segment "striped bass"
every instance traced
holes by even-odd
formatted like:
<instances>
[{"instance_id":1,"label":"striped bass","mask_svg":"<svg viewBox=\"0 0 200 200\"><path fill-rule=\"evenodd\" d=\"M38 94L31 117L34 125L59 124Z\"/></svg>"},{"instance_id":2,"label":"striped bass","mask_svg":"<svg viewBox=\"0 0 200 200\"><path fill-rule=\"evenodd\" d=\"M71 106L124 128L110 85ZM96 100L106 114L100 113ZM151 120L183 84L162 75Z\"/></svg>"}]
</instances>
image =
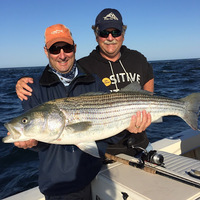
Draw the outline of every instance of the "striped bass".
<instances>
[{"instance_id":1,"label":"striped bass","mask_svg":"<svg viewBox=\"0 0 200 200\"><path fill-rule=\"evenodd\" d=\"M129 92L125 92L83 95L81 96L58 99L44 103L13 119L4 125L11 134L2 139L4 143L10 143L18 141L25 141L31 139L35 139L42 142L54 144L73 144L78 146L82 150L94 156L98 157L98 153L95 141L104 139L115 135L129 127L132 115L136 114L137 111L145 110L151 114L152 122L153 122L164 116L173 115L180 117L194 130L198 130L198 119L200 103L200 93L194 93L184 98L178 100L147 94L143 92Z\"/></svg>"}]
</instances>

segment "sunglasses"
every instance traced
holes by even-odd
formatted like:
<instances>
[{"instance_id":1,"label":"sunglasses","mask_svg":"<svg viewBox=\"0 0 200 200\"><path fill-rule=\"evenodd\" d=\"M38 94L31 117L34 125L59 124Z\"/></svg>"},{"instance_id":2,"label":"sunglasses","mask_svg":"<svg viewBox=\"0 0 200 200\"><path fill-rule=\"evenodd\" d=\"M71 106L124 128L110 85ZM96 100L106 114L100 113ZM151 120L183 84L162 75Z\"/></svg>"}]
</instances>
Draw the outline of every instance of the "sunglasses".
<instances>
[{"instance_id":1,"label":"sunglasses","mask_svg":"<svg viewBox=\"0 0 200 200\"><path fill-rule=\"evenodd\" d=\"M52 54L59 54L62 48L65 54L66 53L71 53L74 49L74 45L67 44L63 46L59 46L53 45L48 49L51 55Z\"/></svg>"},{"instance_id":2,"label":"sunglasses","mask_svg":"<svg viewBox=\"0 0 200 200\"><path fill-rule=\"evenodd\" d=\"M116 29L116 30L109 31L103 30L104 31L99 31L98 35L101 37L106 38L109 36L110 33L114 38L117 37L121 36L121 34L122 34L120 30Z\"/></svg>"}]
</instances>

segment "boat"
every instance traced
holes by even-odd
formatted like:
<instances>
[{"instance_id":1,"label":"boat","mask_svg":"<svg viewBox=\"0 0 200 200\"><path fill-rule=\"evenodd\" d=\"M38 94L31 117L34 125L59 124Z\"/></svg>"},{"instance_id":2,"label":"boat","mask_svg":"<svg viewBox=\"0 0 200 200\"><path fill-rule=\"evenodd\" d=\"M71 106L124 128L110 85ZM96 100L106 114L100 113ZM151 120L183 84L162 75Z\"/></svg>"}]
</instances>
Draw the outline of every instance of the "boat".
<instances>
[{"instance_id":1,"label":"boat","mask_svg":"<svg viewBox=\"0 0 200 200\"><path fill-rule=\"evenodd\" d=\"M139 167L134 158L127 155L121 154L114 156L119 159L103 166L101 170L92 183L92 194L93 200L168 200L195 200L200 199L200 131L196 131L189 129L152 143L155 155L161 155L164 159L161 164L153 163L149 161L144 161L143 166ZM45 200L44 196L39 191L38 187L36 187L4 199L7 200Z\"/></svg>"}]
</instances>

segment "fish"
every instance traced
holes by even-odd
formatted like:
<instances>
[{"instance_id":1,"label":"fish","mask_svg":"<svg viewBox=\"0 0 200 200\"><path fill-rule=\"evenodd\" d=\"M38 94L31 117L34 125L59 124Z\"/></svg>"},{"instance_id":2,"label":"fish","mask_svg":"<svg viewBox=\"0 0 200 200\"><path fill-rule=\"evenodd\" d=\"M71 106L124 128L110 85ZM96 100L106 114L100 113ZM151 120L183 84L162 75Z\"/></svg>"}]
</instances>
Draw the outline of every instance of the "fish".
<instances>
[{"instance_id":1,"label":"fish","mask_svg":"<svg viewBox=\"0 0 200 200\"><path fill-rule=\"evenodd\" d=\"M75 145L85 152L97 157L99 157L96 141L105 139L113 136L128 128L130 124L131 118L138 111L145 110L151 114L152 122L153 122L165 116L174 115L183 119L192 129L199 130L198 125L198 120L200 104L200 93L193 93L181 99L173 99L165 97L153 95L140 91L120 91L115 93L91 93L75 97L68 97L49 101L31 109L19 116L4 124L10 134L1 140L5 143L11 143L19 141L24 141L32 139L46 143L64 145Z\"/></svg>"}]
</instances>

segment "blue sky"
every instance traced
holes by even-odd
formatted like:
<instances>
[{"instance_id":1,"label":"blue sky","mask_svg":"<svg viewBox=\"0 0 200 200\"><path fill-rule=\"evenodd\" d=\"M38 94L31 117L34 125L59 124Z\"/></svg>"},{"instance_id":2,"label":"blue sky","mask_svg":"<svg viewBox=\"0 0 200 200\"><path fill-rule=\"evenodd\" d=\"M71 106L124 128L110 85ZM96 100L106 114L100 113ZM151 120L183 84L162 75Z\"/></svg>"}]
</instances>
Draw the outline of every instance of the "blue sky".
<instances>
[{"instance_id":1,"label":"blue sky","mask_svg":"<svg viewBox=\"0 0 200 200\"><path fill-rule=\"evenodd\" d=\"M77 51L76 58L78 59L89 54L97 45L94 34L91 28L95 21L97 15L103 8L116 8L122 13L124 24L128 26L125 37L124 44L130 48L137 50L146 56L148 60L161 60L191 58L200 58L200 0L117 0L113 1L105 0L38 0L0 0L0 36L1 40L0 51L0 67L16 67L39 66L45 66L48 61L43 51L44 41L44 31L48 26L59 23L65 24L72 31L73 37L77 46Z\"/></svg>"}]
</instances>

